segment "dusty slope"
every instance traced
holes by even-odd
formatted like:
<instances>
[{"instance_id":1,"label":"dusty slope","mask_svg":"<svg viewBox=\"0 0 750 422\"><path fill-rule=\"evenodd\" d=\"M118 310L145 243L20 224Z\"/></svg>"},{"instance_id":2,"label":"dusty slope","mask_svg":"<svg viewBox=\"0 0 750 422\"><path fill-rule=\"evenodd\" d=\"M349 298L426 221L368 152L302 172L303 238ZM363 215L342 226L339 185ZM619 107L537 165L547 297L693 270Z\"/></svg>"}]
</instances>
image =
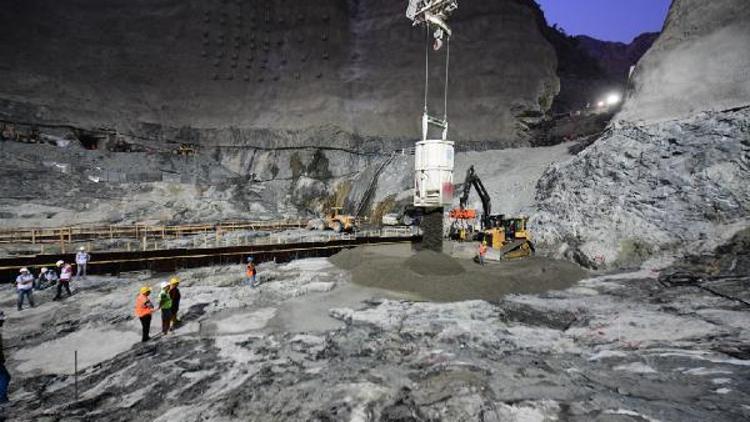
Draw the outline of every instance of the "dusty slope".
<instances>
[{"instance_id":1,"label":"dusty slope","mask_svg":"<svg viewBox=\"0 0 750 422\"><path fill-rule=\"evenodd\" d=\"M750 105L750 51L747 47L750 42L750 3L740 0L720 0L707 2L698 0L678 0L673 3L666 22L664 32L639 64L633 80L634 89L619 118L630 121L648 121L685 117L698 112L713 110L721 110Z\"/></svg>"}]
</instances>

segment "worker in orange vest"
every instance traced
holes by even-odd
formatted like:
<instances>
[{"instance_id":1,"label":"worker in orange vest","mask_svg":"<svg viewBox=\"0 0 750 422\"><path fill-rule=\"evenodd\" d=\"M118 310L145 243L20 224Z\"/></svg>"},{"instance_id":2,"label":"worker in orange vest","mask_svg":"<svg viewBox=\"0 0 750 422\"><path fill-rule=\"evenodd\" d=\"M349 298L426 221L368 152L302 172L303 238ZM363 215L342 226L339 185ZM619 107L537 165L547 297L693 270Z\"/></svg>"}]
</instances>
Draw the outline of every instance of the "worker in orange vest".
<instances>
[{"instance_id":1,"label":"worker in orange vest","mask_svg":"<svg viewBox=\"0 0 750 422\"><path fill-rule=\"evenodd\" d=\"M142 342L146 342L150 339L149 334L152 316L154 308L149 296L151 292L151 287L145 286L141 288L136 300L135 310L135 314L140 320L142 327Z\"/></svg>"},{"instance_id":2,"label":"worker in orange vest","mask_svg":"<svg viewBox=\"0 0 750 422\"><path fill-rule=\"evenodd\" d=\"M480 265L484 266L485 264L484 259L487 252L487 242L483 241L480 245L478 249L478 253L479 261Z\"/></svg>"},{"instance_id":3,"label":"worker in orange vest","mask_svg":"<svg viewBox=\"0 0 750 422\"><path fill-rule=\"evenodd\" d=\"M247 277L246 282L252 287L256 287L257 285L256 281L257 271L255 266L253 257L247 257L246 276Z\"/></svg>"}]
</instances>

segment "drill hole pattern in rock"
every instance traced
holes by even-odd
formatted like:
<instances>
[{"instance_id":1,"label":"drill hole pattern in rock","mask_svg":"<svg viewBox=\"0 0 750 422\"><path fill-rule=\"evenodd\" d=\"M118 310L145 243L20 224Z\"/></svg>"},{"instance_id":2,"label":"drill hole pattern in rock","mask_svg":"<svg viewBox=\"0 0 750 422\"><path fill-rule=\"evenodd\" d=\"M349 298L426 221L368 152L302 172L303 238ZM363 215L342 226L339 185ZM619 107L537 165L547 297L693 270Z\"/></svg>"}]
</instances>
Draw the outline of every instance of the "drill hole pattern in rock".
<instances>
[{"instance_id":1,"label":"drill hole pattern in rock","mask_svg":"<svg viewBox=\"0 0 750 422\"><path fill-rule=\"evenodd\" d=\"M203 46L208 47L213 44L217 48L212 52L210 48L199 50L201 58L208 59L207 65L218 70L223 74L232 74L233 78L224 77L210 78L223 81L257 79L257 73L272 71L275 76L268 76L274 81L282 80L285 72L290 72L288 81L300 81L306 73L316 79L322 78L324 68L317 72L308 72L310 54L315 54L319 61L328 61L334 56L330 48L323 48L330 38L330 24L333 19L331 14L325 13L319 14L319 19L306 19L306 12L313 18L316 14L311 10L305 12L299 10L307 7L280 1L214 1L207 5L198 18L202 23L198 26ZM258 50L262 52L263 66L251 66ZM313 40L307 48L301 51L301 46L308 44L308 40ZM244 58L248 61L243 67L239 61ZM315 42L314 33L319 33L319 41ZM243 73L234 73L241 69Z\"/></svg>"}]
</instances>

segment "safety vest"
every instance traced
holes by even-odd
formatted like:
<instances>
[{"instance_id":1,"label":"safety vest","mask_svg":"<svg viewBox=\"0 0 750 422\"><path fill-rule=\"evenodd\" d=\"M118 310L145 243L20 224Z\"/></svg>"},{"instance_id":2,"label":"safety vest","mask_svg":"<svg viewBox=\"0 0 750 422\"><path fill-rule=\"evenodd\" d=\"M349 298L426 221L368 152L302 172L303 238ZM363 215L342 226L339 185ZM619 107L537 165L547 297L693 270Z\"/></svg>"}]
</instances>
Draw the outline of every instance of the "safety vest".
<instances>
[{"instance_id":1,"label":"safety vest","mask_svg":"<svg viewBox=\"0 0 750 422\"><path fill-rule=\"evenodd\" d=\"M480 245L479 250L479 255L481 256L485 256L487 252L487 246L485 245Z\"/></svg>"},{"instance_id":2,"label":"safety vest","mask_svg":"<svg viewBox=\"0 0 750 422\"><path fill-rule=\"evenodd\" d=\"M159 305L162 310L167 310L171 309L172 305L172 300L168 292L161 291L159 298Z\"/></svg>"},{"instance_id":3,"label":"safety vest","mask_svg":"<svg viewBox=\"0 0 750 422\"><path fill-rule=\"evenodd\" d=\"M146 316L153 314L153 306L151 302L149 297L143 294L139 294L136 300L135 311L135 315L140 318Z\"/></svg>"},{"instance_id":4,"label":"safety vest","mask_svg":"<svg viewBox=\"0 0 750 422\"><path fill-rule=\"evenodd\" d=\"M256 269L254 263L248 263L247 266L246 275L249 277L256 275Z\"/></svg>"}]
</instances>

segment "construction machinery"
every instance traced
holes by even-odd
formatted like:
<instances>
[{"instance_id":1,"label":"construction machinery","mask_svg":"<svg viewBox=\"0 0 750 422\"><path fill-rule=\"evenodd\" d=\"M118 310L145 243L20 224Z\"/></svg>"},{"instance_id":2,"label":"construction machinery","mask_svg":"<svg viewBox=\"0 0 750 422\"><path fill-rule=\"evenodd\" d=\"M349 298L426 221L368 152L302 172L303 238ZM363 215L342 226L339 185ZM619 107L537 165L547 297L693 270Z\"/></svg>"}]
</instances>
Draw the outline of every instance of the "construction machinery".
<instances>
[{"instance_id":1,"label":"construction machinery","mask_svg":"<svg viewBox=\"0 0 750 422\"><path fill-rule=\"evenodd\" d=\"M451 29L447 24L447 19L458 6L457 0L409 0L406 16L417 26L425 29L425 71L424 108L421 121L422 125L422 136L415 149L414 207L419 209L422 216L421 226L423 235L422 247L442 251L443 225L443 208L452 202L453 190L454 142L448 140L447 100ZM432 115L428 104L430 72L430 44L436 53L445 45L444 105L442 118ZM439 134L434 134L435 130L439 130Z\"/></svg>"},{"instance_id":2,"label":"construction machinery","mask_svg":"<svg viewBox=\"0 0 750 422\"><path fill-rule=\"evenodd\" d=\"M482 204L483 212L480 219L481 229L472 237L476 240L486 242L490 246L486 259L496 260L517 258L532 255L534 250L530 234L527 230L527 216L508 218L501 214L492 214L491 198L480 178L476 173L473 165L467 171L462 194L459 200L459 208L453 209L450 214L453 220L449 236L454 239L460 239L461 235L462 221L465 221L467 216L476 215L476 210L466 208L472 186L476 190ZM466 233L465 238L470 236Z\"/></svg>"},{"instance_id":3,"label":"construction machinery","mask_svg":"<svg viewBox=\"0 0 750 422\"><path fill-rule=\"evenodd\" d=\"M449 230L448 236L451 240L462 241L460 242L470 240L474 237L474 233L477 226L477 214L475 209L455 208L450 211L449 216L451 223Z\"/></svg>"},{"instance_id":4,"label":"construction machinery","mask_svg":"<svg viewBox=\"0 0 750 422\"><path fill-rule=\"evenodd\" d=\"M343 207L331 207L329 213L326 214L324 218L310 220L307 225L307 228L311 230L325 230L327 229L332 230L337 233L345 232L349 233L354 231L356 228L355 219L354 215L342 214Z\"/></svg>"},{"instance_id":5,"label":"construction machinery","mask_svg":"<svg viewBox=\"0 0 750 422\"><path fill-rule=\"evenodd\" d=\"M199 146L195 144L191 144L181 143L178 147L172 150L173 154L181 156L192 156L198 153Z\"/></svg>"}]
</instances>

